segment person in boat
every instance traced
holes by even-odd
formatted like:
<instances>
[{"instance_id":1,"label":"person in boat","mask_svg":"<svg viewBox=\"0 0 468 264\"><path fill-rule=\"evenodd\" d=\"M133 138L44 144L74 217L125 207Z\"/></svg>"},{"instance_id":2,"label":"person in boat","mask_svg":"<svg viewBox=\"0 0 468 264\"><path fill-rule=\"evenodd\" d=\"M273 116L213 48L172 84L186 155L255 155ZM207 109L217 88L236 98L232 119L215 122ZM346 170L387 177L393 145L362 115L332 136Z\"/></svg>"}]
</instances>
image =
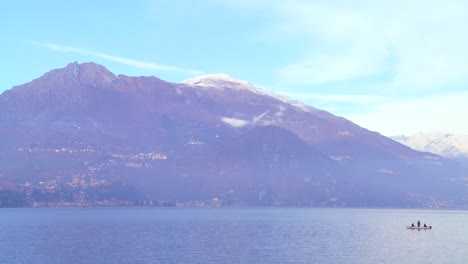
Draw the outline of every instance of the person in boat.
<instances>
[{"instance_id":1,"label":"person in boat","mask_svg":"<svg viewBox=\"0 0 468 264\"><path fill-rule=\"evenodd\" d=\"M420 227L420 221L418 219L417 226Z\"/></svg>"},{"instance_id":2,"label":"person in boat","mask_svg":"<svg viewBox=\"0 0 468 264\"><path fill-rule=\"evenodd\" d=\"M427 225L424 223L423 227L427 228Z\"/></svg>"},{"instance_id":3,"label":"person in boat","mask_svg":"<svg viewBox=\"0 0 468 264\"><path fill-rule=\"evenodd\" d=\"M415 227L414 222L413 224L412 222L411 227Z\"/></svg>"}]
</instances>

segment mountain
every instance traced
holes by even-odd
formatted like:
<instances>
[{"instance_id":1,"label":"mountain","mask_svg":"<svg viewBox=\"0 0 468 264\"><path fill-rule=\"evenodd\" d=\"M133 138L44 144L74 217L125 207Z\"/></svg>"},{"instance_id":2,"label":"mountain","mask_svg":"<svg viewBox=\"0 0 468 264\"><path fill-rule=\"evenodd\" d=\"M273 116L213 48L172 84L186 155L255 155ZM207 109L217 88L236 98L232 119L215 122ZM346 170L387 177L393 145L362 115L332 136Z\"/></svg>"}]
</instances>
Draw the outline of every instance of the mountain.
<instances>
[{"instance_id":1,"label":"mountain","mask_svg":"<svg viewBox=\"0 0 468 264\"><path fill-rule=\"evenodd\" d=\"M185 205L206 206L229 205L340 206L467 206L467 172L457 163L434 154L414 150L381 135L363 128L345 119L282 96L265 92L244 81L240 81L225 75L208 75L177 83L170 83L154 77L133 77L113 74L104 67L94 63L79 64L74 62L61 69L53 70L27 84L14 87L0 95L0 136L4 139L0 143L0 206L111 205Z\"/></svg>"},{"instance_id":2,"label":"mountain","mask_svg":"<svg viewBox=\"0 0 468 264\"><path fill-rule=\"evenodd\" d=\"M395 140L400 143L419 151L424 151L433 153L444 157L449 158L456 160L463 165L468 168L468 135L457 135L448 133L436 132L431 133L418 133L411 136L405 136L403 135L391 137Z\"/></svg>"},{"instance_id":3,"label":"mountain","mask_svg":"<svg viewBox=\"0 0 468 264\"><path fill-rule=\"evenodd\" d=\"M433 133L418 133L411 136L396 136L391 138L401 143L419 151L424 151L434 153L440 155L444 157L452 158L459 157L468 157L468 135L456 135L448 133L435 132Z\"/></svg>"}]
</instances>

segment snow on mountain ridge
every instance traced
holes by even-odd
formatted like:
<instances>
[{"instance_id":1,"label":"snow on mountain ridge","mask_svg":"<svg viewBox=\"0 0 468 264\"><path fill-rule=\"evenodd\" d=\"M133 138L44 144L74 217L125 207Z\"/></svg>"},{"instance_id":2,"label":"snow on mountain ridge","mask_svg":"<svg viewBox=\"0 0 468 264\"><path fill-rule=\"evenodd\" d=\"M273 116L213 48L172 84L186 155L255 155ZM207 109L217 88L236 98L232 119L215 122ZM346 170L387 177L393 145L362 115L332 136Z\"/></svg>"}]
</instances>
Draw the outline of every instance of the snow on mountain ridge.
<instances>
[{"instance_id":1,"label":"snow on mountain ridge","mask_svg":"<svg viewBox=\"0 0 468 264\"><path fill-rule=\"evenodd\" d=\"M226 74L220 74L214 74L204 75L182 81L182 84L204 88L209 88L213 89L222 90L228 88L240 90L247 90L260 95L264 95L269 96L288 104L296 108L306 112L312 112L318 110L301 102L290 98L286 96L265 91L256 87L252 84L246 81L242 80L236 79Z\"/></svg>"},{"instance_id":2,"label":"snow on mountain ridge","mask_svg":"<svg viewBox=\"0 0 468 264\"><path fill-rule=\"evenodd\" d=\"M429 152L437 154L446 157L450 157L450 158L463 156L468 157L468 135L456 135L448 133L443 133L433 132L431 133L418 133L414 135L410 136L396 136L391 138L395 140L416 150Z\"/></svg>"},{"instance_id":3,"label":"snow on mountain ridge","mask_svg":"<svg viewBox=\"0 0 468 264\"><path fill-rule=\"evenodd\" d=\"M256 88L246 81L236 79L228 75L220 73L221 74L214 74L204 75L189 79L182 81L182 84L186 84L200 86L204 87L227 88L245 88L243 89L252 88Z\"/></svg>"}]
</instances>

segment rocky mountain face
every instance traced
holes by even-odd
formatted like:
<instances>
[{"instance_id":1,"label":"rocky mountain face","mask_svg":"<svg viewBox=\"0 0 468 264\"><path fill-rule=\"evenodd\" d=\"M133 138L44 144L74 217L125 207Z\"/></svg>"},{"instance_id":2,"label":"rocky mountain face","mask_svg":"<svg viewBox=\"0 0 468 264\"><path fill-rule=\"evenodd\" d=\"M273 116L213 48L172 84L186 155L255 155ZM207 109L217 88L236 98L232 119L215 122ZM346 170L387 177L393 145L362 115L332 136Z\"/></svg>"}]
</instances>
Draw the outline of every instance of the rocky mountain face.
<instances>
[{"instance_id":1,"label":"rocky mountain face","mask_svg":"<svg viewBox=\"0 0 468 264\"><path fill-rule=\"evenodd\" d=\"M14 87L0 95L0 206L83 205L184 205L207 206L230 205L345 206L467 206L468 173L455 162L430 153L417 151L356 125L345 119L289 99L260 90L248 83L223 75L204 76L179 83L169 83L154 77L134 77L115 75L102 66L94 63L73 63L64 68L54 70L29 83Z\"/></svg>"}]
</instances>

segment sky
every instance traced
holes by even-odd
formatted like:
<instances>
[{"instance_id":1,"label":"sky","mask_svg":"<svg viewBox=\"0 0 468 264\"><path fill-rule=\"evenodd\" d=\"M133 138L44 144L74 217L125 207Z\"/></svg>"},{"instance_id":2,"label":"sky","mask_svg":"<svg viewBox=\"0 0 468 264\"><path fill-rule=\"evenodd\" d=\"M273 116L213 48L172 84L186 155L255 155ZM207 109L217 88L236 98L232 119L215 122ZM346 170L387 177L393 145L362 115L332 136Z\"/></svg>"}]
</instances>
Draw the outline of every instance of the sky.
<instances>
[{"instance_id":1,"label":"sky","mask_svg":"<svg viewBox=\"0 0 468 264\"><path fill-rule=\"evenodd\" d=\"M65 67L69 63L76 61L80 63L92 61L103 65L116 74L135 76L153 75L167 81L178 82L200 75L223 73L248 82L267 91L281 94L348 119L363 127L387 136L425 132L440 132L468 134L468 123L465 118L468 107L468 1L392 0L386 1L290 0L286 1L264 0L133 0L70 1L50 0L7 0L2 2L0 10L0 59L0 92L30 81L53 69Z\"/></svg>"}]
</instances>

